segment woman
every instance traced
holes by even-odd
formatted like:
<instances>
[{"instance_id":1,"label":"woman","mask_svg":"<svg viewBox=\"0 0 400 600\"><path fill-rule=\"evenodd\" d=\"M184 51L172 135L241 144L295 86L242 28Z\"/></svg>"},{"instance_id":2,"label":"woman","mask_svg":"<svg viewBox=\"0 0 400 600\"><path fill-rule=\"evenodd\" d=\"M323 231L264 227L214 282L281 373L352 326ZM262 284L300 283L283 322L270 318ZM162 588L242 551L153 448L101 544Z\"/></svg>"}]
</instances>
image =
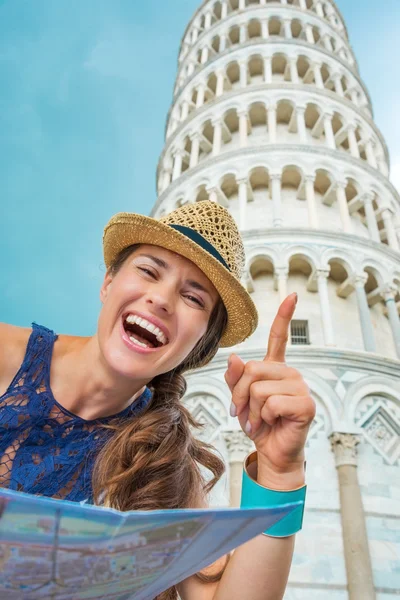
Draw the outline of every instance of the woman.
<instances>
[{"instance_id":1,"label":"woman","mask_svg":"<svg viewBox=\"0 0 400 600\"><path fill-rule=\"evenodd\" d=\"M196 425L180 401L185 391L184 372L210 362L219 347L235 345L248 337L257 327L256 307L240 282L244 259L243 245L235 223L227 211L215 203L201 202L178 209L160 221L139 215L122 213L112 218L104 231L104 256L107 270L100 294L102 305L96 334L88 338L59 335L34 324L32 331L7 325L1 325L0 376L0 486L69 500L94 502L122 510L141 509L205 507L207 494L223 473L223 465L207 445L195 439L189 427ZM246 505L252 504L252 494L278 493L290 499L291 491L304 487L304 443L315 409L307 387L299 373L285 365L285 345L297 298L294 294L284 301L272 326L266 359L244 364L238 356L231 355L225 377L232 394L231 413L254 442L257 450L246 473ZM158 598L176 598L178 591L183 600L272 600L283 597L291 561L295 533L302 525L298 523L279 538L262 535L236 550L220 577L212 567L205 575L192 576ZM205 480L199 467L205 467L213 474L210 481Z\"/></svg>"}]
</instances>

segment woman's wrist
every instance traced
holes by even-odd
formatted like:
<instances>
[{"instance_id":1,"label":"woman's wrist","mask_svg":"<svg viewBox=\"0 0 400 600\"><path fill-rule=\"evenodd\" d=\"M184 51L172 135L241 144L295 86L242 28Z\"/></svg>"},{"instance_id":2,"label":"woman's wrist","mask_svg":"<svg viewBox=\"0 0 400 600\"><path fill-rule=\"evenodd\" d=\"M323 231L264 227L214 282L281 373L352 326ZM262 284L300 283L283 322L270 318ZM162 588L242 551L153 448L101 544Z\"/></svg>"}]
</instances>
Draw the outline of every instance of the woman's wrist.
<instances>
[{"instance_id":1,"label":"woman's wrist","mask_svg":"<svg viewBox=\"0 0 400 600\"><path fill-rule=\"evenodd\" d=\"M263 456L255 452L248 457L247 466L247 470L250 476L260 485L269 489L279 491L290 491L298 489L305 485L305 462L296 463L285 469L278 469L271 465Z\"/></svg>"}]
</instances>

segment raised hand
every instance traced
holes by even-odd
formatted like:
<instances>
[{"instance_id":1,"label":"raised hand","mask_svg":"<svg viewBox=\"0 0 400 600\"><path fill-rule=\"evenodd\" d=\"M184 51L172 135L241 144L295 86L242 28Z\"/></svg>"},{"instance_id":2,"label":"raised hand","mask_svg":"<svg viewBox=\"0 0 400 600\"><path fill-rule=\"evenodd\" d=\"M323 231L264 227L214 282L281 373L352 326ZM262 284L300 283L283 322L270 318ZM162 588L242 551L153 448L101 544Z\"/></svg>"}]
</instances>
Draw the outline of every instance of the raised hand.
<instances>
[{"instance_id":1,"label":"raised hand","mask_svg":"<svg viewBox=\"0 0 400 600\"><path fill-rule=\"evenodd\" d=\"M292 489L304 484L304 448L308 431L315 414L315 404L309 393L309 389L298 371L286 365L285 356L290 324L297 302L297 294L292 294L283 301L274 320L270 331L267 354L262 361L251 360L245 364L237 355L231 355L225 377L232 394L232 403L231 414L238 417L242 429L254 441L258 454L258 477L264 485L278 489Z\"/></svg>"}]
</instances>

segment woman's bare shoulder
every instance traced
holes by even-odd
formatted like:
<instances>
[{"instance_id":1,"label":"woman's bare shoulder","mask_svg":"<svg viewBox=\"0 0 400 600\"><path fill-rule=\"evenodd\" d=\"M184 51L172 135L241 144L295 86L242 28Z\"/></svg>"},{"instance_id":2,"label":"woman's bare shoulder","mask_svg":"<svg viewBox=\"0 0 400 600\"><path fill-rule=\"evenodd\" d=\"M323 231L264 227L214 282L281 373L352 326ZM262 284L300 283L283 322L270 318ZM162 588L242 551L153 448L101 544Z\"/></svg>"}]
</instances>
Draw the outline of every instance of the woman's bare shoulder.
<instances>
[{"instance_id":1,"label":"woman's bare shoulder","mask_svg":"<svg viewBox=\"0 0 400 600\"><path fill-rule=\"evenodd\" d=\"M18 370L24 358L28 342L32 329L11 325L4 323L0 323L0 396L4 393Z\"/></svg>"}]
</instances>

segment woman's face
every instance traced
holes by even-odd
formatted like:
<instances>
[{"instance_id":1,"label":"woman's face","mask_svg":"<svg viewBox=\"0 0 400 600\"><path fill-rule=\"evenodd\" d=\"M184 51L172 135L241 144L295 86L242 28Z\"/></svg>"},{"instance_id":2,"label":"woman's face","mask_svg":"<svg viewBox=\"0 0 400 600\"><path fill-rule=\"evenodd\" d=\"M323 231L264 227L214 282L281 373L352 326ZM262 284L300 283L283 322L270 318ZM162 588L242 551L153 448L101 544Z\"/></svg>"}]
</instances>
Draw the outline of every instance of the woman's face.
<instances>
[{"instance_id":1,"label":"woman's face","mask_svg":"<svg viewBox=\"0 0 400 600\"><path fill-rule=\"evenodd\" d=\"M207 330L209 319L219 297L217 291L200 269L189 260L175 253L157 246L141 245L129 256L115 275L107 273L100 294L103 305L99 318L98 331L99 344L104 358L110 368L121 375L147 382L157 375L170 371L184 360Z\"/></svg>"}]
</instances>

